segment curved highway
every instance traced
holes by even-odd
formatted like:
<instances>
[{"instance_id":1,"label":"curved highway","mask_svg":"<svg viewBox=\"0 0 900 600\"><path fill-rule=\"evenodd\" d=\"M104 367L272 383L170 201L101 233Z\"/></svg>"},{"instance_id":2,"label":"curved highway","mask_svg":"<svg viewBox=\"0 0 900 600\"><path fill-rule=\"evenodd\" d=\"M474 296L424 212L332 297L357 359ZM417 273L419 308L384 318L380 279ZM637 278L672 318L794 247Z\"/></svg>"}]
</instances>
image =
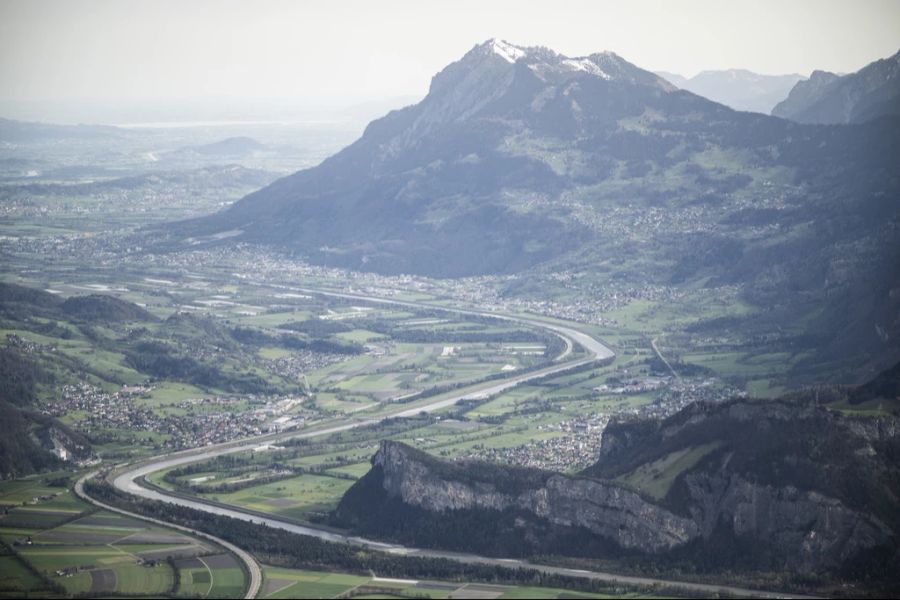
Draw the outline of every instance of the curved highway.
<instances>
[{"instance_id":1,"label":"curved highway","mask_svg":"<svg viewBox=\"0 0 900 600\"><path fill-rule=\"evenodd\" d=\"M120 509L99 501L86 494L84 490L84 482L89 479L95 477L100 471L93 471L79 478L74 487L74 491L77 496L105 510L125 515L158 525L182 531L196 537L201 537L209 540L235 554L238 559L244 563L250 579L244 597L248 599L255 598L258 594L262 585L262 572L260 566L252 555L238 547L222 539L207 533L190 529L181 525L173 524Z\"/></svg>"},{"instance_id":2,"label":"curved highway","mask_svg":"<svg viewBox=\"0 0 900 600\"><path fill-rule=\"evenodd\" d=\"M798 597L735 587L654 579L534 564L524 560L484 557L478 555L408 547L347 535L246 512L239 509L210 504L199 499L190 499L143 486L139 482L146 476L154 472L222 455L249 450L263 442L321 436L377 423L387 417L400 417L438 410L462 400L492 395L530 380L616 356L614 352L598 340L573 328L523 317L493 314L483 311L433 306L429 304L304 288L276 286L294 291L369 302L497 318L550 330L567 340L566 350L556 359L555 364L536 371L515 375L500 381L477 384L438 397L423 404L370 418L348 418L342 423L328 424L302 431L268 435L155 457L128 467L113 478L112 484L121 491L144 498L230 517L328 541L354 544L394 554L449 559L465 563L477 563L511 567L527 567L544 572L599 580L627 585L676 587L693 593L714 594L724 593L746 597ZM572 340L586 349L588 356L577 360L561 362L572 350Z\"/></svg>"},{"instance_id":3,"label":"curved highway","mask_svg":"<svg viewBox=\"0 0 900 600\"><path fill-rule=\"evenodd\" d=\"M381 304L386 304L417 309L422 309L466 315L479 316L514 322L544 329L554 332L564 339L576 342L586 349L592 356L588 361L607 359L615 356L614 352L603 343L587 334L573 328L532 318L508 315L473 309L440 306L431 304L342 292L338 292L308 288L269 284L269 287L284 289L296 292ZM560 360L571 352L571 347L567 342L567 351L562 353L556 360Z\"/></svg>"}]
</instances>

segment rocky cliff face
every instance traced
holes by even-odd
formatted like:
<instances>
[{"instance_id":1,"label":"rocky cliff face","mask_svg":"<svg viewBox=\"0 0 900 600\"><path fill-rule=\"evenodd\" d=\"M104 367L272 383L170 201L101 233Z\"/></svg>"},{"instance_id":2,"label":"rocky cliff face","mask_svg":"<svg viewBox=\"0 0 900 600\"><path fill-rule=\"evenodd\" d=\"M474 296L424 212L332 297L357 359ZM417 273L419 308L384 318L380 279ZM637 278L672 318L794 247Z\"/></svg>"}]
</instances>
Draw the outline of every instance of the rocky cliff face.
<instances>
[{"instance_id":1,"label":"rocky cliff face","mask_svg":"<svg viewBox=\"0 0 900 600\"><path fill-rule=\"evenodd\" d=\"M859 123L883 116L900 114L900 81L897 76L900 71L900 51L892 56L873 62L857 72L843 76L815 70L807 81L798 82L785 100L773 108L771 114L803 123L834 124Z\"/></svg>"},{"instance_id":2,"label":"rocky cliff face","mask_svg":"<svg viewBox=\"0 0 900 600\"><path fill-rule=\"evenodd\" d=\"M350 490L338 510L345 523L363 523L378 520L381 534L402 532L403 541L442 546L432 529L439 522L445 527L471 528L473 523L491 523L496 530L484 534L498 536L506 523L521 534L510 544L525 544L530 552L546 552L546 545L569 535L568 549L584 555L571 539L599 541L588 554L613 556L626 552L682 559L703 557L706 562L725 567L790 569L808 572L837 569L875 553L897 555L898 473L890 458L900 450L897 418L848 419L809 402L782 401L768 402L735 401L724 405L695 405L660 423L613 423L605 434L600 462L582 477L513 469L481 463L441 461L401 443L384 441L373 459L373 470ZM655 497L634 484L633 474L665 465L664 457L699 446L715 449L677 475L668 493ZM391 505L390 515L373 507ZM498 554L505 548L490 546ZM416 518L405 519L410 510Z\"/></svg>"},{"instance_id":3,"label":"rocky cliff face","mask_svg":"<svg viewBox=\"0 0 900 600\"><path fill-rule=\"evenodd\" d=\"M759 542L763 547L780 549L771 557L780 559L788 569L807 571L838 568L846 561L866 551L891 545L892 533L885 524L876 518L851 509L835 498L813 491L801 491L792 486L778 487L756 484L734 475L688 474L683 481L692 501L690 511L703 539L711 539L719 526L735 537Z\"/></svg>"},{"instance_id":4,"label":"rocky cliff face","mask_svg":"<svg viewBox=\"0 0 900 600\"><path fill-rule=\"evenodd\" d=\"M718 405L698 403L659 423L612 423L604 434L600 461L587 472L596 477L628 479L629 474L676 452L706 444L717 444L716 450L680 474L660 503L682 514L689 514L699 530L699 540L745 540L766 551L775 563L802 570L836 569L854 557L878 548L897 548L898 480L893 458L900 447L900 430L896 417L851 418L827 409L813 398L801 396L771 402L740 400Z\"/></svg>"},{"instance_id":5,"label":"rocky cliff face","mask_svg":"<svg viewBox=\"0 0 900 600\"><path fill-rule=\"evenodd\" d=\"M587 479L552 474L543 485L512 493L501 491L491 483L445 478L417 458L409 447L397 442L384 441L372 463L381 470L383 488L388 496L400 499L406 504L434 512L474 509L501 511L512 508L564 527L583 527L596 534L610 539L623 548L654 552L666 550L685 543L697 536L699 529L693 521L646 502L637 494L617 486Z\"/></svg>"},{"instance_id":6,"label":"rocky cliff face","mask_svg":"<svg viewBox=\"0 0 900 600\"><path fill-rule=\"evenodd\" d=\"M771 114L778 117L790 119L800 114L822 97L828 86L841 78L837 74L821 70L814 70L808 79L797 82L789 92L786 98L772 108Z\"/></svg>"}]
</instances>

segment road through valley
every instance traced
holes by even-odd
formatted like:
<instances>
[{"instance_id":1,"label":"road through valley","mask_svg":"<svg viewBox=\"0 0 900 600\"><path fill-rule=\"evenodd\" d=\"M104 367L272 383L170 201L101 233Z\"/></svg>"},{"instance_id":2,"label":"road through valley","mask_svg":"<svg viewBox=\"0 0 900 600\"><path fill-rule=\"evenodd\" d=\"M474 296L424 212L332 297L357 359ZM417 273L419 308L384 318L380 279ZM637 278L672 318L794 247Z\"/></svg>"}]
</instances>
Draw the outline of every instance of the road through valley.
<instances>
[{"instance_id":1,"label":"road through valley","mask_svg":"<svg viewBox=\"0 0 900 600\"><path fill-rule=\"evenodd\" d=\"M312 438L374 424L387 417L400 417L439 410L464 399L489 396L533 379L561 372L600 360L614 358L614 352L597 339L572 327L519 316L497 315L477 310L445 307L393 299L297 287L279 286L297 292L359 300L363 302L451 312L466 315L489 316L551 331L566 340L566 348L552 365L536 371L511 375L504 379L468 386L423 402L409 408L400 405L393 411L381 412L378 417L348 417L343 420L312 427L305 430L260 436L244 440L159 456L126 467L113 476L112 484L123 492L144 498L195 509L335 542L346 542L394 554L452 559L463 563L478 563L511 567L526 567L548 573L595 579L628 585L657 585L680 588L689 592L707 594L728 594L746 597L788 597L776 593L725 586L653 579L535 564L524 560L487 557L470 554L409 547L352 536L248 512L151 488L141 484L142 479L151 473L218 456L253 449L263 444L287 439ZM572 360L564 360L573 352L573 341L585 350L586 356ZM251 582L250 590L259 590L258 582ZM247 568L251 573L258 568L254 563Z\"/></svg>"}]
</instances>

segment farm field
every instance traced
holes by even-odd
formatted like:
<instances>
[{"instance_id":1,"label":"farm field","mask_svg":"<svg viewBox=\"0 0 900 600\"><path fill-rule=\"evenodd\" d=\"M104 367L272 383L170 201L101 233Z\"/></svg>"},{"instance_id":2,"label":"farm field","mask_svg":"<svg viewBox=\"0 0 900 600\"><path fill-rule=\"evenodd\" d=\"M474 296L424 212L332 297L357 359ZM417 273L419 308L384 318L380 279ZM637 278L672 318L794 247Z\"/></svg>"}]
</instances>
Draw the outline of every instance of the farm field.
<instances>
[{"instance_id":1,"label":"farm field","mask_svg":"<svg viewBox=\"0 0 900 600\"><path fill-rule=\"evenodd\" d=\"M183 273L143 268L119 272L115 278L85 269L47 277L34 272L14 280L39 295L49 290L60 298L73 295L100 302L98 294L109 294L136 304L123 315L111 319L100 307L86 317L74 317L56 308L32 320L20 320L13 311L0 322L0 334L11 344L38 348L29 358L46 376L35 389L37 399L48 404L52 415L68 426L94 436L93 450L100 458L125 459L302 425L306 422L357 413L376 414L390 404L422 392L430 393L540 365L560 352L563 342L534 328L424 309L397 310L322 295L276 292L267 284L237 284L214 269ZM115 413L114 418L93 419L101 406ZM268 407L286 400L297 401L274 410ZM237 418L254 412L250 419Z\"/></svg>"},{"instance_id":2,"label":"farm field","mask_svg":"<svg viewBox=\"0 0 900 600\"><path fill-rule=\"evenodd\" d=\"M312 513L321 513L334 507L354 480L309 474L305 474L292 478L252 487L229 493L208 493L201 496L222 502L257 511L270 513L280 516L304 520Z\"/></svg>"},{"instance_id":3,"label":"farm field","mask_svg":"<svg viewBox=\"0 0 900 600\"><path fill-rule=\"evenodd\" d=\"M611 596L544 587L501 585L467 582L447 582L427 580L384 578L318 571L297 570L263 566L264 582L260 598L274 599L287 598L335 598L352 594L352 597L373 598L409 597L440 599L445 598L488 598L502 600L510 599L607 598ZM648 597L636 593L614 596L620 598L641 598Z\"/></svg>"},{"instance_id":4,"label":"farm field","mask_svg":"<svg viewBox=\"0 0 900 600\"><path fill-rule=\"evenodd\" d=\"M89 339L63 340L23 329L16 330L35 343L64 343L95 371L98 384L110 394L120 389L114 380L145 387L128 398L158 430L137 433L123 425L100 423L94 426L104 441L95 451L104 458L128 458L200 443L209 443L347 418L370 418L438 399L456 386L538 366L558 355L566 346L556 337L522 325L424 308L396 310L361 301L282 291L273 294L270 286L248 282L241 285L211 269L188 274L142 270L113 282L86 273L81 282L48 281L43 285L74 294L79 289L120 288L160 319L143 324L147 337L169 345L220 370L232 390L167 377L147 385L128 360L127 352L93 351ZM273 515L303 520L328 514L353 482L367 472L381 438L397 439L442 457L488 460L570 471L584 468L594 458L601 429L612 415L648 410L658 398L654 391L598 392L653 375L647 336L658 323L648 315L659 307L646 301L620 311L621 327L587 326L587 331L609 333L618 353L613 363L529 383L494 396L444 408L427 421L383 434L358 432L317 442L314 448L292 447L254 457L251 465L229 473L214 469L192 473L176 481L181 491ZM82 427L91 412L80 407L61 416L71 426ZM95 329L111 340L125 333L119 324ZM152 474L150 481L171 489L163 474ZM291 477L266 480L283 469L294 472ZM53 515L32 516L32 526L39 520L55 523ZM249 385L269 390L265 393L239 392ZM175 435L172 424L191 423ZM196 591L203 582L180 583Z\"/></svg>"},{"instance_id":5,"label":"farm field","mask_svg":"<svg viewBox=\"0 0 900 600\"><path fill-rule=\"evenodd\" d=\"M589 415L601 415L600 420L583 430L583 435L597 437L593 431L605 423L602 416L644 405L653 400L649 394L627 396L598 394L593 388L615 374L611 366L573 374L562 374L544 383L512 389L495 397L442 411L434 415L327 436L314 442L284 445L270 452L242 453L218 462L196 463L185 474L161 472L150 475L152 483L171 489L176 485L184 492L255 511L301 520L319 517L334 509L345 491L371 468L370 460L382 439L395 439L439 456L451 458L490 457L547 444L572 433L569 423ZM295 475L269 482L264 478L278 469L296 469ZM545 451L557 455L560 464L572 458L571 469L581 463L563 449ZM558 398L546 393L554 387L568 390ZM226 489L237 482L239 489Z\"/></svg>"},{"instance_id":6,"label":"farm field","mask_svg":"<svg viewBox=\"0 0 900 600\"><path fill-rule=\"evenodd\" d=\"M691 468L705 456L717 448L719 443L709 443L673 452L658 460L641 466L625 476L617 477L617 481L646 494L657 500L662 500L668 493L676 478L684 471Z\"/></svg>"},{"instance_id":7,"label":"farm field","mask_svg":"<svg viewBox=\"0 0 900 600\"><path fill-rule=\"evenodd\" d=\"M244 573L234 558L209 542L125 516L96 509L73 496L67 487L47 483L67 479L57 474L50 477L35 477L0 483L0 502L5 507L0 519L0 564L2 568L0 594L36 594L56 596L77 594L152 597L163 595L227 598L239 598L244 588ZM206 578L207 585L201 586L190 583Z\"/></svg>"}]
</instances>

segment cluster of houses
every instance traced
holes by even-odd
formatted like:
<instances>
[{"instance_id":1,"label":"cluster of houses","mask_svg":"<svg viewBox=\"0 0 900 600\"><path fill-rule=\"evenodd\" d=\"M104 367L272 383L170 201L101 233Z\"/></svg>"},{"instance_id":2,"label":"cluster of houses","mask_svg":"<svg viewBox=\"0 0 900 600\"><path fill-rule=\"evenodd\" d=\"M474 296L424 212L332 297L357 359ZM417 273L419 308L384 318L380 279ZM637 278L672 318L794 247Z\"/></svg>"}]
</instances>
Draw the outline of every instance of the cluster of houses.
<instances>
[{"instance_id":1,"label":"cluster of houses","mask_svg":"<svg viewBox=\"0 0 900 600\"><path fill-rule=\"evenodd\" d=\"M45 344L40 344L18 335L14 333L6 333L6 342L8 347L19 349L24 354L32 354L46 351L51 352L55 352L57 348L53 345Z\"/></svg>"},{"instance_id":2,"label":"cluster of houses","mask_svg":"<svg viewBox=\"0 0 900 600\"><path fill-rule=\"evenodd\" d=\"M537 425L540 432L557 432L563 435L532 441L518 446L493 448L475 445L463 458L473 458L492 462L559 471L581 470L596 462L602 440L602 434L612 415L607 412L588 412L557 423ZM639 377L625 380L618 379L594 388L596 393L628 395L653 391L657 394L652 402L620 407L615 414L643 418L662 419L697 401L716 402L746 394L736 389L722 385L720 381L709 378Z\"/></svg>"},{"instance_id":3,"label":"cluster of houses","mask_svg":"<svg viewBox=\"0 0 900 600\"><path fill-rule=\"evenodd\" d=\"M593 388L593 391L602 394L640 394L657 390L666 386L671 382L672 377L651 377L632 378L625 381L617 380L605 383Z\"/></svg>"},{"instance_id":4,"label":"cluster of houses","mask_svg":"<svg viewBox=\"0 0 900 600\"><path fill-rule=\"evenodd\" d=\"M563 435L537 440L518 446L493 448L476 445L464 457L498 463L558 471L567 471L586 467L597 460L602 433L609 419L609 415L604 413L588 413L559 423L538 425L538 430L542 432L561 432Z\"/></svg>"},{"instance_id":5,"label":"cluster of houses","mask_svg":"<svg viewBox=\"0 0 900 600\"><path fill-rule=\"evenodd\" d=\"M217 396L186 400L171 404L172 411L167 411L165 406L152 407L140 398L152 388L133 386L125 386L117 392L105 392L101 388L85 383L63 386L59 400L44 407L45 412L58 417L70 414L73 426L88 434L102 432L114 434L117 429L130 439L138 432L150 432L166 436L158 443L162 449L180 449L230 441L239 438L275 431L282 431L302 425L308 418L308 410L302 407L302 398L266 397L251 395L241 398Z\"/></svg>"},{"instance_id":6,"label":"cluster of houses","mask_svg":"<svg viewBox=\"0 0 900 600\"><path fill-rule=\"evenodd\" d=\"M353 357L346 355L310 351L305 349L292 349L290 355L267 360L266 367L270 373L295 381L302 381L306 373L348 360Z\"/></svg>"}]
</instances>

